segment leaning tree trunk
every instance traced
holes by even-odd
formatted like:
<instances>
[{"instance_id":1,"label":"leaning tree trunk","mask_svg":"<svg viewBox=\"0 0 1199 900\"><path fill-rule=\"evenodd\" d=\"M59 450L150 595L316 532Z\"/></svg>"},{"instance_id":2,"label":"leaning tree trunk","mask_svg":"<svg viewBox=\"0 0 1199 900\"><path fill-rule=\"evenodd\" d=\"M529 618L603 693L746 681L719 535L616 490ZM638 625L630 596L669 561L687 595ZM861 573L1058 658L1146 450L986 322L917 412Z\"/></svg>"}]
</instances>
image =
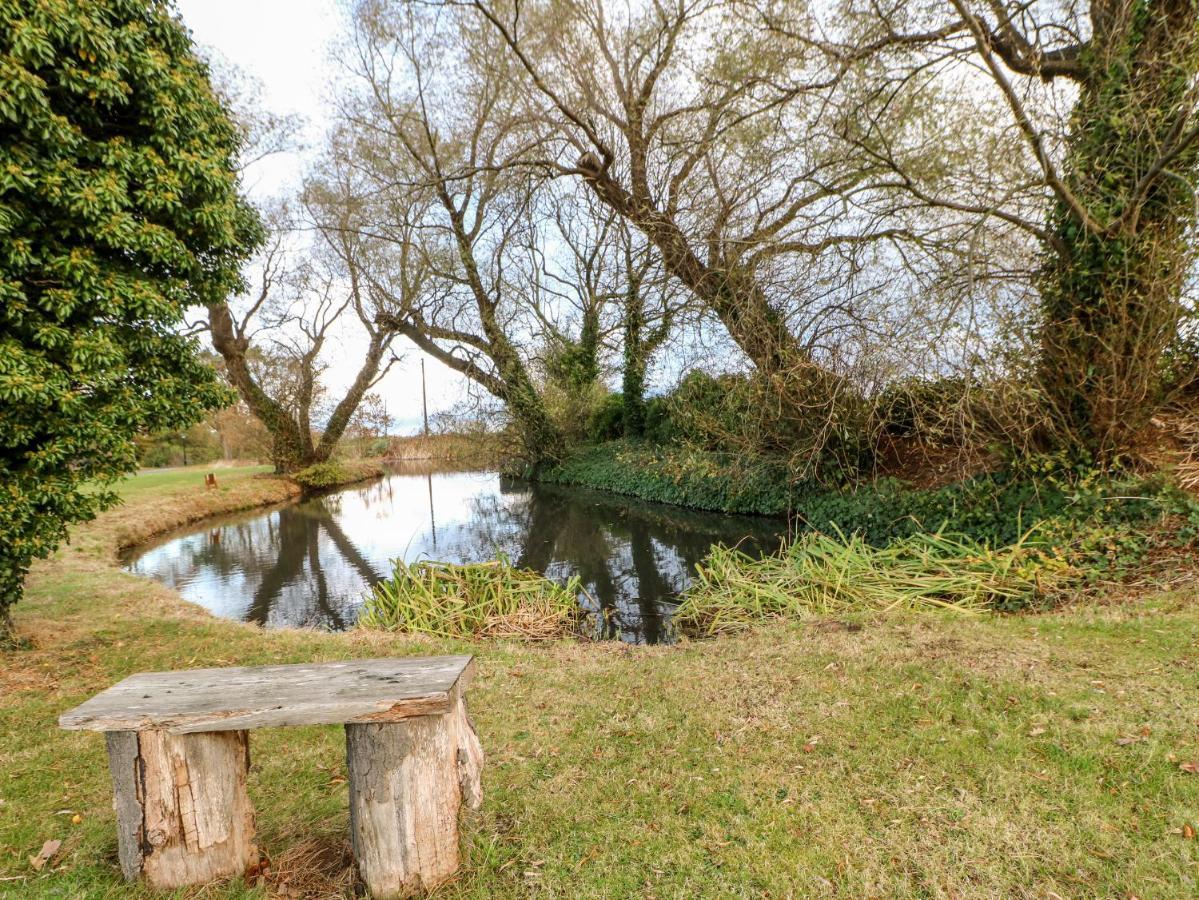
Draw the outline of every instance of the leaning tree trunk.
<instances>
[{"instance_id":1,"label":"leaning tree trunk","mask_svg":"<svg viewBox=\"0 0 1199 900\"><path fill-rule=\"evenodd\" d=\"M839 446L842 437L863 430L854 426L864 410L860 395L850 382L818 363L789 329L784 317L773 307L753 276L733 260L725 264L707 264L696 255L680 227L645 198L636 196L614 180L595 155L587 152L576 163L596 196L636 226L660 252L665 269L682 283L719 319L730 336L754 365L768 398L781 419L791 420L792 433L780 436L793 460L806 470L815 471L830 453L852 468L859 466L864 445Z\"/></svg>"},{"instance_id":2,"label":"leaning tree trunk","mask_svg":"<svg viewBox=\"0 0 1199 900\"><path fill-rule=\"evenodd\" d=\"M292 471L309 464L313 451L311 435L305 433L282 405L265 393L254 378L248 363L249 340L238 334L229 306L223 303L209 306L209 324L214 348L221 356L224 362L228 379L256 418L261 422L271 436L272 446L271 457L277 472Z\"/></svg>"},{"instance_id":3,"label":"leaning tree trunk","mask_svg":"<svg viewBox=\"0 0 1199 900\"><path fill-rule=\"evenodd\" d=\"M459 257L475 300L488 355L496 367L499 391L495 393L506 405L520 432L523 445L530 462L536 465L561 459L565 451L565 440L560 430L553 422L520 355L497 319L496 304L483 284L474 255L473 238L466 227L461 210L457 209L445 190L440 193L441 202L449 214Z\"/></svg>"},{"instance_id":4,"label":"leaning tree trunk","mask_svg":"<svg viewBox=\"0 0 1199 900\"><path fill-rule=\"evenodd\" d=\"M372 336L365 359L354 381L343 398L335 408L314 451L315 462L323 462L329 458L365 395L374 383L383 359L389 345L391 332L385 331L376 331Z\"/></svg>"}]
</instances>

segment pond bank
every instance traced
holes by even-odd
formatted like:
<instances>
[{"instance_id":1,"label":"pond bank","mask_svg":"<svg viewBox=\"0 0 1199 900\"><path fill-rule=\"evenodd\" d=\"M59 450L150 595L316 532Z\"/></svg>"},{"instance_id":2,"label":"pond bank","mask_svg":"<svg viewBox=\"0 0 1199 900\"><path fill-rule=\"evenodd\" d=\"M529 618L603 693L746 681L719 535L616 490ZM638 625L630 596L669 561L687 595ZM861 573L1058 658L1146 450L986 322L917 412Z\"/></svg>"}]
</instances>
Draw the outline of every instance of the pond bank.
<instances>
[{"instance_id":1,"label":"pond bank","mask_svg":"<svg viewBox=\"0 0 1199 900\"><path fill-rule=\"evenodd\" d=\"M261 628L211 617L160 584L124 574L110 563L118 528L180 500L177 487L135 480L121 488L130 502L88 526L54 559L37 564L14 618L33 649L0 656L0 892L21 898L152 896L123 885L115 859L115 826L103 742L97 735L57 730L57 714L134 671L466 652L476 654L478 671L469 699L486 755L483 809L467 828L462 875L438 892L446 898L523 897L535 892L568 896L736 896L741 894L879 896L1183 896L1199 885L1199 842L1184 835L1199 826L1199 778L1182 765L1197 759L1192 685L1199 666L1199 607L1194 580L1035 617L895 620L850 629L835 621L771 625L734 638L632 650L616 644L477 642L423 639L355 631L339 634ZM216 886L204 894L225 900L279 896L351 896L345 841L344 735L336 728L266 730L253 736L251 786L262 844L272 862L265 884ZM248 503L261 489L252 476L217 473L222 486ZM27 862L48 839L64 841L53 862L36 872Z\"/></svg>"},{"instance_id":2,"label":"pond bank","mask_svg":"<svg viewBox=\"0 0 1199 900\"><path fill-rule=\"evenodd\" d=\"M118 554L163 534L221 516L290 502L310 494L379 477L385 472L378 464L370 461L356 461L339 465L323 483L311 482L303 484L293 477L272 474L270 466L213 467L204 465L163 470L147 470L125 484L135 486L122 491L124 502L102 514L95 522L85 524L73 531L64 553L74 552L90 557L115 561ZM210 473L216 477L216 487L206 487L205 476Z\"/></svg>"},{"instance_id":3,"label":"pond bank","mask_svg":"<svg viewBox=\"0 0 1199 900\"><path fill-rule=\"evenodd\" d=\"M270 626L317 626L338 631L353 627L366 594L392 578L397 560L413 564L425 561L471 566L506 559L517 569L531 570L560 585L575 580L584 636L648 644L673 638L669 621L679 594L690 584L691 574L716 544L736 545L756 556L778 549L783 525L776 520L710 514L579 488L533 483L488 472L447 472L409 463L393 465L382 479L313 496L285 506L220 517L141 546L122 559L128 570L167 583L188 599L217 614Z\"/></svg>"}]
</instances>

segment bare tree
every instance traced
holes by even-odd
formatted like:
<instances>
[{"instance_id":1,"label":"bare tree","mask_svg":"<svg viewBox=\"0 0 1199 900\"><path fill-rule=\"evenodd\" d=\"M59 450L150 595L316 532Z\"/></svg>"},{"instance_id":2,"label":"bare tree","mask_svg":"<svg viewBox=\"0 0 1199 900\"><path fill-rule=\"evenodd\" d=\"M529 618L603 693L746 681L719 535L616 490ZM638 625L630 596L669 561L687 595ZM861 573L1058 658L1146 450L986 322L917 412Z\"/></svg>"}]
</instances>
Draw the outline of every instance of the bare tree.
<instances>
[{"instance_id":1,"label":"bare tree","mask_svg":"<svg viewBox=\"0 0 1199 900\"><path fill-rule=\"evenodd\" d=\"M528 352L537 320L521 290L520 266L527 264L529 213L537 184L528 171L511 164L524 151L510 117L517 85L503 66L481 64L492 48L450 22L369 0L355 5L350 64L359 90L343 98L341 138L334 145L332 164L351 213L341 231L341 258L386 306L382 322L503 401L518 429L528 458L534 462L559 458L565 445L535 385ZM428 292L403 291L393 260L419 257L432 287Z\"/></svg>"},{"instance_id":2,"label":"bare tree","mask_svg":"<svg viewBox=\"0 0 1199 900\"><path fill-rule=\"evenodd\" d=\"M277 471L288 471L328 460L365 394L382 379L396 359L390 350L397 330L378 321L377 312L357 282L333 268L311 261L303 266L289 267L288 229L278 226L259 263L258 292L237 302L210 305L206 326L228 379L250 410L266 427L272 438L271 456ZM322 408L327 389L321 378L326 372L329 340L348 312L353 312L366 336L366 348L359 370L343 395L326 410Z\"/></svg>"},{"instance_id":3,"label":"bare tree","mask_svg":"<svg viewBox=\"0 0 1199 900\"><path fill-rule=\"evenodd\" d=\"M838 91L848 64L814 48L779 40L742 4L721 0L617 5L591 0L566 3L475 0L447 5L475 11L499 35L524 74L531 95L527 117L542 134L541 165L558 176L577 176L607 205L644 234L660 256L664 268L702 299L798 422L807 421L806 447L794 447L815 461L826 444L847 432L836 422L860 416L859 390L846 375L845 341L861 339L859 316L829 285L861 272L855 258L877 244L895 248L900 256L919 242L902 221L886 220L869 177L876 165L840 137Z\"/></svg>"}]
</instances>

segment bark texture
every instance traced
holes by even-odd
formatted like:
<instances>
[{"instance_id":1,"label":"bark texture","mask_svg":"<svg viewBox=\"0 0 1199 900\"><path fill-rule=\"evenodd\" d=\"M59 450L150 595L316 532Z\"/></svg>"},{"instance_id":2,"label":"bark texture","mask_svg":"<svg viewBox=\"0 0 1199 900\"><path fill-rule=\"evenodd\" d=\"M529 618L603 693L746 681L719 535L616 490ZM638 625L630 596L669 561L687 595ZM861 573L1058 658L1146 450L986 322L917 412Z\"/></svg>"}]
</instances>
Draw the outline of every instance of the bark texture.
<instances>
[{"instance_id":1,"label":"bark texture","mask_svg":"<svg viewBox=\"0 0 1199 900\"><path fill-rule=\"evenodd\" d=\"M442 715L417 717L393 724L358 724L346 726L351 838L360 880L374 900L413 896L432 889L456 873L460 861L458 819L463 804L476 809L481 801L482 750L459 691L455 689L451 712Z\"/></svg>"},{"instance_id":2,"label":"bark texture","mask_svg":"<svg viewBox=\"0 0 1199 900\"><path fill-rule=\"evenodd\" d=\"M179 735L156 729L137 732L110 732L106 735L118 823L119 856L124 876L132 881L142 876L151 887L167 890L243 875L259 862L253 811L246 788L249 760L247 731L232 731Z\"/></svg>"}]
</instances>

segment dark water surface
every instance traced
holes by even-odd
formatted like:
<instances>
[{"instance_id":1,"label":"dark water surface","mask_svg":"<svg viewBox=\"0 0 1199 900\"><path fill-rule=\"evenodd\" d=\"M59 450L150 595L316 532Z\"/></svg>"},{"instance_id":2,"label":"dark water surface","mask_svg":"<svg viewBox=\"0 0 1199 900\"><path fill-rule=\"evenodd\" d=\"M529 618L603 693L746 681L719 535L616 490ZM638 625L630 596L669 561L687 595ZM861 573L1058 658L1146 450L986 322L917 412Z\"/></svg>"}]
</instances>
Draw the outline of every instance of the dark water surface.
<instances>
[{"instance_id":1,"label":"dark water surface","mask_svg":"<svg viewBox=\"0 0 1199 900\"><path fill-rule=\"evenodd\" d=\"M389 574L391 559L478 562L506 554L514 564L536 570L560 581L578 574L591 598L579 601L591 609L596 636L648 643L669 640L673 597L687 586L696 566L714 543L737 544L754 555L776 549L785 525L779 520L704 513L668 505L647 503L596 491L511 480L492 473L415 473L398 469L381 480L287 506L218 520L200 530L176 534L136 551L125 560L128 571L160 580L215 614L271 626L312 626L340 630L352 626L369 587Z\"/></svg>"}]
</instances>

